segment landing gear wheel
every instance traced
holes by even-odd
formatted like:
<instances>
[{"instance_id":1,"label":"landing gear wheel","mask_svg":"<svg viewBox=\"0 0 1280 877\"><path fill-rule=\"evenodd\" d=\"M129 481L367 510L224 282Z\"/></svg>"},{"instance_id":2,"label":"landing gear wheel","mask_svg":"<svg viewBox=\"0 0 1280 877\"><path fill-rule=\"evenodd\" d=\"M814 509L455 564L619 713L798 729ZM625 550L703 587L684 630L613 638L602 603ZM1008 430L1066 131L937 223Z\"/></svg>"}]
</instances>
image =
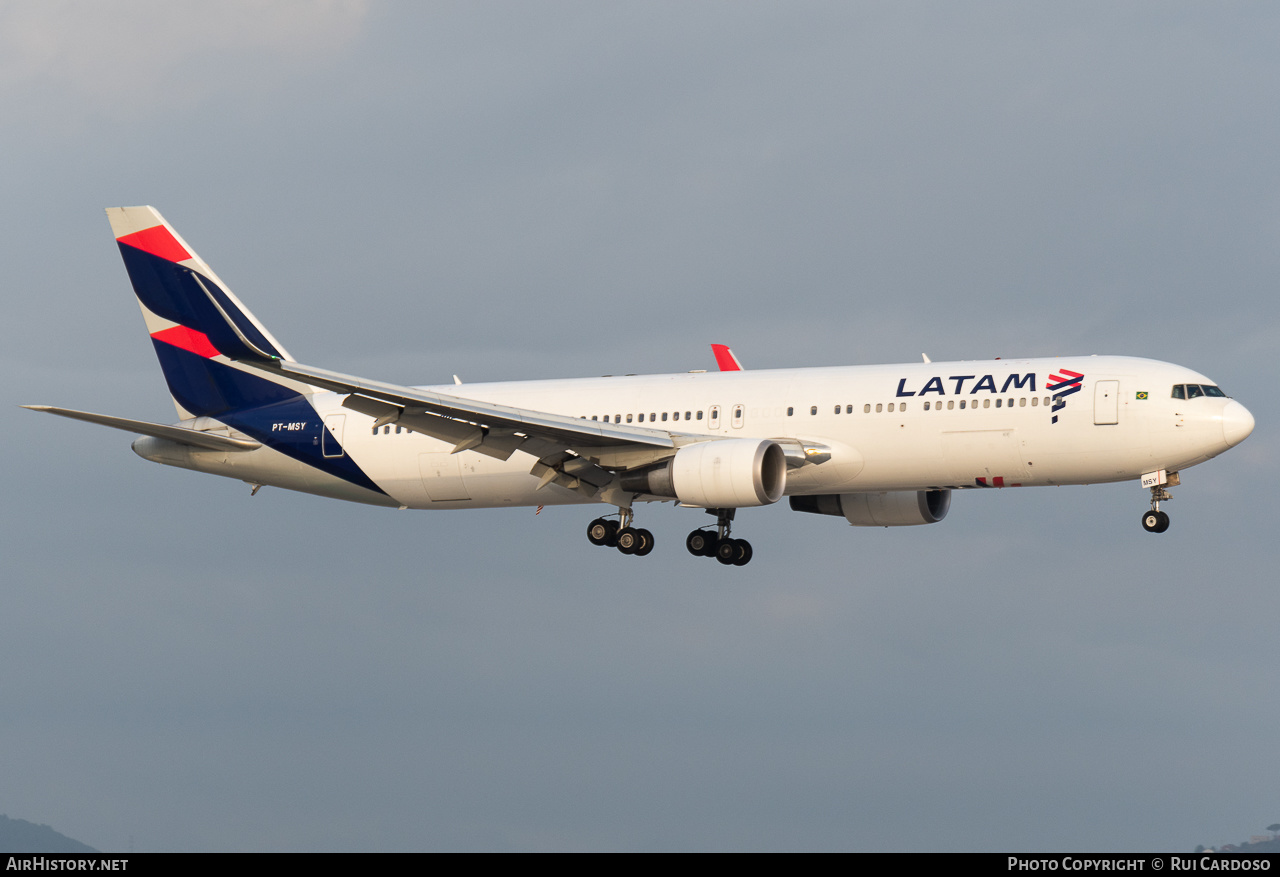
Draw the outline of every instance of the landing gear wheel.
<instances>
[{"instance_id":1,"label":"landing gear wheel","mask_svg":"<svg viewBox=\"0 0 1280 877\"><path fill-rule=\"evenodd\" d=\"M686 546L689 552L695 556L708 557L713 555L717 537L712 533L702 529L691 531L686 540Z\"/></svg>"},{"instance_id":2,"label":"landing gear wheel","mask_svg":"<svg viewBox=\"0 0 1280 877\"><path fill-rule=\"evenodd\" d=\"M641 543L639 547L635 549L634 554L637 556L644 556L648 554L653 550L654 544L654 539L652 533L646 529L641 528L636 531L641 539Z\"/></svg>"},{"instance_id":3,"label":"landing gear wheel","mask_svg":"<svg viewBox=\"0 0 1280 877\"><path fill-rule=\"evenodd\" d=\"M731 539L723 539L716 545L715 556L719 563L723 565L734 565L741 553L738 544L739 540Z\"/></svg>"},{"instance_id":4,"label":"landing gear wheel","mask_svg":"<svg viewBox=\"0 0 1280 877\"><path fill-rule=\"evenodd\" d=\"M616 536L618 527L617 522L609 521L602 518L597 518L588 525L587 535L590 542L597 546L608 546Z\"/></svg>"},{"instance_id":5,"label":"landing gear wheel","mask_svg":"<svg viewBox=\"0 0 1280 877\"><path fill-rule=\"evenodd\" d=\"M753 551L749 542L745 540L734 540L737 544L739 554L732 563L737 566L744 566L752 560Z\"/></svg>"},{"instance_id":6,"label":"landing gear wheel","mask_svg":"<svg viewBox=\"0 0 1280 877\"><path fill-rule=\"evenodd\" d=\"M630 527L626 527L617 532L616 546L619 551L624 554L629 555L637 553L638 549L642 547L643 541L639 531Z\"/></svg>"},{"instance_id":7,"label":"landing gear wheel","mask_svg":"<svg viewBox=\"0 0 1280 877\"><path fill-rule=\"evenodd\" d=\"M1162 533L1168 529L1170 524L1170 518L1166 512L1155 510L1151 510L1143 514L1142 523L1143 527L1149 532Z\"/></svg>"}]
</instances>

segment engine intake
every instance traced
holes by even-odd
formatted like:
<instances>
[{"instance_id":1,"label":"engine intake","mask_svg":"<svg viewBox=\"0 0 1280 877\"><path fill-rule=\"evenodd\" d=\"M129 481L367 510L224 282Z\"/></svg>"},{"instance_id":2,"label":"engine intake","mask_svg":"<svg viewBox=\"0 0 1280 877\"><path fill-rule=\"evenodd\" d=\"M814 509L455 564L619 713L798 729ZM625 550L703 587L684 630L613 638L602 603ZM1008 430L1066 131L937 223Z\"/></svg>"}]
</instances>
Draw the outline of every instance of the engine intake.
<instances>
[{"instance_id":1,"label":"engine intake","mask_svg":"<svg viewBox=\"0 0 1280 877\"><path fill-rule=\"evenodd\" d=\"M787 463L783 449L776 442L753 439L726 439L700 442L680 448L671 459L659 466L623 474L621 482L623 490L663 497L673 497L687 505L709 508L737 508L767 505L778 501L785 491Z\"/></svg>"},{"instance_id":2,"label":"engine intake","mask_svg":"<svg viewBox=\"0 0 1280 877\"><path fill-rule=\"evenodd\" d=\"M905 526L936 523L944 519L949 510L951 490L900 491L802 496L791 496L790 507L796 511L845 517L853 526Z\"/></svg>"}]
</instances>

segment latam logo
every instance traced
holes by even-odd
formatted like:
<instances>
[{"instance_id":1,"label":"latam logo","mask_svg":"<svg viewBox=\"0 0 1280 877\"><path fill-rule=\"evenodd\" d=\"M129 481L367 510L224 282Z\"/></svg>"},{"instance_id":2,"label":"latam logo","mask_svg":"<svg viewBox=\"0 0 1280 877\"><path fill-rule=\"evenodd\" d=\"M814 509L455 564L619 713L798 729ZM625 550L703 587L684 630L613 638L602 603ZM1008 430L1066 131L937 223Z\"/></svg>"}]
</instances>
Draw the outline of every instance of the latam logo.
<instances>
[{"instance_id":1,"label":"latam logo","mask_svg":"<svg viewBox=\"0 0 1280 877\"><path fill-rule=\"evenodd\" d=\"M1033 394L1037 392L1036 377L1034 373L1002 375L1003 381L990 374L981 376L973 375L932 376L918 389L908 389L906 385L908 378L901 378L896 389L896 397L911 397L935 394L939 396L956 395L973 395L981 393L1005 394L1013 390L1025 390ZM1054 393L1052 400L1052 423L1058 423L1058 412L1066 406L1065 398L1081 390L1084 374L1061 368L1060 373L1050 374L1046 389Z\"/></svg>"},{"instance_id":2,"label":"latam logo","mask_svg":"<svg viewBox=\"0 0 1280 877\"><path fill-rule=\"evenodd\" d=\"M1084 375L1067 369L1062 369L1060 374L1051 374L1046 389L1054 392L1052 409L1053 413L1052 422L1057 424L1058 420L1057 412L1066 406L1065 398L1082 390L1082 382Z\"/></svg>"}]
</instances>

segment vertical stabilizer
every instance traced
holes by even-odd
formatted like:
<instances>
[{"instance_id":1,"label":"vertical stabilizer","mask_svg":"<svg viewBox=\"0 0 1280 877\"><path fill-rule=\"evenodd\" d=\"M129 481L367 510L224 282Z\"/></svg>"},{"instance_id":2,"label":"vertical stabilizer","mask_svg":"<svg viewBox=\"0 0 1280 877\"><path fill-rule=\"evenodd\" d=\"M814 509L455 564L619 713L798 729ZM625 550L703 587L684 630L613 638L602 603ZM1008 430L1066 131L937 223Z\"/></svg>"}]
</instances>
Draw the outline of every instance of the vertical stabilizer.
<instances>
[{"instance_id":1,"label":"vertical stabilizer","mask_svg":"<svg viewBox=\"0 0 1280 877\"><path fill-rule=\"evenodd\" d=\"M180 417L217 416L225 412L284 401L315 391L308 386L238 366L236 359L269 359L293 361L285 349L239 300L162 216L151 206L110 208L106 211L159 360Z\"/></svg>"}]
</instances>

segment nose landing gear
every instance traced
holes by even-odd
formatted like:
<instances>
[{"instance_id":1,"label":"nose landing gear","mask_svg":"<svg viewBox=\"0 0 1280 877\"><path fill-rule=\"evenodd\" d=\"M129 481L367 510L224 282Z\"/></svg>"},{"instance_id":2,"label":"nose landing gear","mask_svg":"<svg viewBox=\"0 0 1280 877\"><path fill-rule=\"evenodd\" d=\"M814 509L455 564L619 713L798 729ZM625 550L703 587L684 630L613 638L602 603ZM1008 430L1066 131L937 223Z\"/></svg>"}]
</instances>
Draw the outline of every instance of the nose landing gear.
<instances>
[{"instance_id":1,"label":"nose landing gear","mask_svg":"<svg viewBox=\"0 0 1280 877\"><path fill-rule=\"evenodd\" d=\"M1169 529L1170 519L1168 514L1159 509L1160 502L1170 500L1172 497L1162 484L1150 487L1151 495L1151 510L1142 515L1142 527L1149 532L1162 533Z\"/></svg>"}]
</instances>

